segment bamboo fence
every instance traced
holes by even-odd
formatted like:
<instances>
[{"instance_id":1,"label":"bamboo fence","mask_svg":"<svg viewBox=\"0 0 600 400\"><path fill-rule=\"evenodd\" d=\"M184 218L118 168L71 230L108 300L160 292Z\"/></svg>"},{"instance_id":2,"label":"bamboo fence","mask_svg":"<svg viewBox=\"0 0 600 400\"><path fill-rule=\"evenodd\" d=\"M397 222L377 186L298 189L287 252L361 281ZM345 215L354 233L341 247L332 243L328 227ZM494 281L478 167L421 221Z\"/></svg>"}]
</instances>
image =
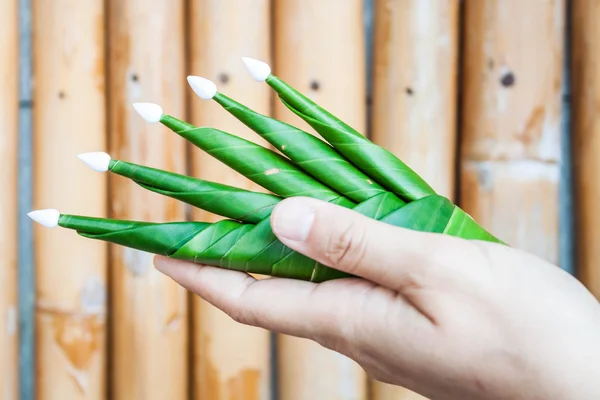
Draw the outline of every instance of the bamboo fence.
<instances>
[{"instance_id":1,"label":"bamboo fence","mask_svg":"<svg viewBox=\"0 0 600 400\"><path fill-rule=\"evenodd\" d=\"M13 78L17 75L18 63L18 51L17 0L5 0L0 5L0 48L4 50L0 64L0 118L3 122L0 132L0 157L3 161L3 165L0 169L0 182L7 186L0 194L0 225L4 227L0 232L0 252L4 260L0 267L0 399L16 400L18 391L17 344L17 224L15 212L17 201L17 167L18 81Z\"/></svg>"},{"instance_id":2,"label":"bamboo fence","mask_svg":"<svg viewBox=\"0 0 600 400\"><path fill-rule=\"evenodd\" d=\"M185 117L185 89L184 4L182 0L110 0L108 26L109 50L109 153L112 157L179 173L186 174L186 141L159 125L148 125L131 107L134 102L159 102L167 112ZM153 255L118 246L111 246L111 311L112 315L111 336L112 340L110 370L112 385L111 399L186 399L188 386L188 296L186 291L167 277L154 270ZM110 214L112 218L160 222L185 220L185 208L181 202L145 190L122 177L110 174Z\"/></svg>"},{"instance_id":3,"label":"bamboo fence","mask_svg":"<svg viewBox=\"0 0 600 400\"><path fill-rule=\"evenodd\" d=\"M76 154L105 148L106 123L105 118L105 70L104 5L101 0L56 0L33 3L33 43L35 84L33 95L34 147L34 207L70 210L74 213L106 216L107 194L106 177L89 170L77 159ZM36 275L36 388L39 399L104 399L106 394L106 334L107 260L105 244L74 236L65 231L52 231L36 225L35 229Z\"/></svg>"},{"instance_id":4,"label":"bamboo fence","mask_svg":"<svg viewBox=\"0 0 600 400\"><path fill-rule=\"evenodd\" d=\"M250 79L241 62L240 56L251 56L271 63L270 2L266 0L243 2L232 0L217 1L203 0L191 0L191 39L190 48L191 74L204 77L214 81L222 92L260 113L270 115L271 96L267 85L261 85ZM193 393L195 398L201 400L227 400L232 399L269 400L271 392L269 362L269 332L261 329L236 324L231 318L205 301L195 298L193 304L194 370ZM240 136L267 147L268 143L224 110L217 103L196 98L192 93L192 105L191 122L198 126L211 126ZM261 187L195 147L192 151L192 174L197 177L255 191L265 191ZM194 219L213 222L223 218L195 208L193 215Z\"/></svg>"},{"instance_id":5,"label":"bamboo fence","mask_svg":"<svg viewBox=\"0 0 600 400\"><path fill-rule=\"evenodd\" d=\"M215 221L221 218L144 190L123 177L91 171L75 155L85 152L106 151L116 158L253 190L264 190L162 126L146 124L132 109L133 102L156 102L171 114L199 125L213 126L269 147L267 143L215 103L197 98L186 83L187 74L212 79L223 93L258 111L315 132L277 100L268 85L254 82L239 59L245 55L271 63L276 74L398 156L428 180L436 191L457 202L487 229L507 242L557 264L562 259L558 245L567 233L559 225L560 191L570 190L560 179L565 143L572 135L576 202L574 209L576 249L580 277L600 299L599 198L600 120L595 113L600 84L599 29L600 6L594 0L574 0L570 14L567 1L351 0L58 0L32 1L33 65L33 208L56 208L70 213L152 221L198 220ZM238 324L214 307L192 295L156 271L149 254L82 238L67 230L50 230L35 225L35 313L17 316L17 208L18 52L17 0L0 1L0 114L3 122L0 137L1 177L5 190L0 192L0 248L6 259L0 266L0 400L23 398L18 396L18 319L35 318L35 366L29 366L39 399L105 399L291 400L312 399L357 400L424 399L411 391L369 380L356 362L305 340ZM573 105L564 108L564 83L572 83ZM566 112L572 109L573 130L561 131ZM563 77L570 46L572 78ZM367 42L365 32L372 25L373 39Z\"/></svg>"},{"instance_id":6,"label":"bamboo fence","mask_svg":"<svg viewBox=\"0 0 600 400\"><path fill-rule=\"evenodd\" d=\"M286 0L275 3L274 16L275 41L274 46L274 70L276 74L358 130L364 132L366 128L365 42L362 25L363 17L363 0L346 0L343 6L337 0ZM289 400L314 399L365 399L367 394L366 376L361 368L351 360L310 341L281 334L278 338L279 360L278 358L279 398ZM314 133L308 124L292 113L280 102L276 102L275 117Z\"/></svg>"}]
</instances>

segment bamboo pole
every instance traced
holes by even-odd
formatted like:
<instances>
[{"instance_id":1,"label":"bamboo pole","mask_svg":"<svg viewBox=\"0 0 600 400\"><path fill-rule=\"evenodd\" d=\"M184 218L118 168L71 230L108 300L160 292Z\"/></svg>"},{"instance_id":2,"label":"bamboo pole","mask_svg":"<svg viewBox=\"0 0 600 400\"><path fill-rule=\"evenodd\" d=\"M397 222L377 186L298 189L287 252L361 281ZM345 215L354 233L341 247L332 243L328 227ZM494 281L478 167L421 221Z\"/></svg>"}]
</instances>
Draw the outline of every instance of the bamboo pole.
<instances>
[{"instance_id":1,"label":"bamboo pole","mask_svg":"<svg viewBox=\"0 0 600 400\"><path fill-rule=\"evenodd\" d=\"M185 141L159 124L149 126L132 108L133 102L154 102L162 105L165 111L185 119L185 97L186 93L184 41L184 2L180 0L111 0L109 4L110 152L112 157L182 174L186 173ZM110 369L113 399L186 399L188 395L188 322L187 291L154 269L152 254L111 245L112 345ZM152 193L117 175L110 175L111 190L110 213L113 218L160 222L185 220L185 205L173 199Z\"/></svg>"},{"instance_id":2,"label":"bamboo pole","mask_svg":"<svg viewBox=\"0 0 600 400\"><path fill-rule=\"evenodd\" d=\"M465 20L464 86L461 201L464 209L493 233L512 246L531 252L553 263L558 263L558 188L560 151L561 107L564 13L564 1L525 2L497 1L467 2Z\"/></svg>"},{"instance_id":3,"label":"bamboo pole","mask_svg":"<svg viewBox=\"0 0 600 400\"><path fill-rule=\"evenodd\" d=\"M270 115L270 91L268 86L255 83L245 69L241 60L241 56L249 56L270 62L270 0L247 1L223 0L219 1L203 0L192 0L190 17L191 57L191 74L205 77L214 81L222 92L263 114ZM269 343L269 333L264 330L235 323L227 315L201 299L194 298L194 357L193 375L194 398L198 400L265 400L270 398ZM267 143L215 103L201 100L192 95L192 122L196 125L212 126L269 147ZM265 191L243 176L196 148L192 148L193 176L255 191ZM222 218L195 208L193 215L194 220L216 221Z\"/></svg>"},{"instance_id":4,"label":"bamboo pole","mask_svg":"<svg viewBox=\"0 0 600 400\"><path fill-rule=\"evenodd\" d=\"M375 19L373 85L373 141L391 151L427 180L438 193L452 199L454 198L456 136L458 28L459 0L394 0L375 3ZM403 388L374 381L373 386L373 400L424 398Z\"/></svg>"},{"instance_id":5,"label":"bamboo pole","mask_svg":"<svg viewBox=\"0 0 600 400\"><path fill-rule=\"evenodd\" d=\"M275 54L274 73L358 130L365 132L366 125L365 43L363 32L363 0L338 1L334 0L280 0L275 3ZM313 399L366 399L366 381L365 372L352 360L326 349L311 341L284 335L279 335L279 397L286 400ZM293 114L280 102L276 100L275 117L314 133L309 125Z\"/></svg>"},{"instance_id":6,"label":"bamboo pole","mask_svg":"<svg viewBox=\"0 0 600 400\"><path fill-rule=\"evenodd\" d=\"M15 211L17 207L17 143L18 121L18 51L17 0L7 0L0 3L0 48L4 50L0 64L0 119L2 123L0 130L0 157L3 161L3 166L0 170L0 180L4 188L0 196L0 253L4 259L0 269L0 355L0 399L13 400L18 399L17 313L17 228Z\"/></svg>"},{"instance_id":7,"label":"bamboo pole","mask_svg":"<svg viewBox=\"0 0 600 400\"><path fill-rule=\"evenodd\" d=\"M597 22L600 17L600 3L588 0L573 1L572 22L572 69L573 139L574 167L577 208L577 246L579 273L584 284L600 299L600 250L598 244L600 240L600 214L598 207L600 200L600 184L597 177L597 172L600 168L600 145L598 138L600 131L600 117L597 112L596 99L600 91L600 59L596 50L600 44L600 28Z\"/></svg>"},{"instance_id":8,"label":"bamboo pole","mask_svg":"<svg viewBox=\"0 0 600 400\"><path fill-rule=\"evenodd\" d=\"M376 2L375 17L373 117L373 141L391 151L427 180L437 192L452 199L454 195L457 94L458 0L395 0L384 2Z\"/></svg>"},{"instance_id":9,"label":"bamboo pole","mask_svg":"<svg viewBox=\"0 0 600 400\"><path fill-rule=\"evenodd\" d=\"M105 147L104 6L102 0L33 1L33 70L35 85L33 94L34 142L34 208L56 208L64 212L106 216L106 181L104 175L91 173L76 157L78 153ZM54 230L35 226L36 278L36 390L38 399L104 399L106 395L105 385L106 313L106 246L101 242L91 241L64 230Z\"/></svg>"}]
</instances>

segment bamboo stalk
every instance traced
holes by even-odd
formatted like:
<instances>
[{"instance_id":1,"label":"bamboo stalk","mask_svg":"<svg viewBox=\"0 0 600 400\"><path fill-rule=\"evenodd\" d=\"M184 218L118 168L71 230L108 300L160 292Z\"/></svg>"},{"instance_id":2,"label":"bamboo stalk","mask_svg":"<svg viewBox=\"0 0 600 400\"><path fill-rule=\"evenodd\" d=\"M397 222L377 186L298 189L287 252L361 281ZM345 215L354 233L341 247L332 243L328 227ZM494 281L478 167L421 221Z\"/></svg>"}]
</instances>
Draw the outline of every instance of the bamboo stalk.
<instances>
[{"instance_id":1,"label":"bamboo stalk","mask_svg":"<svg viewBox=\"0 0 600 400\"><path fill-rule=\"evenodd\" d=\"M511 245L536 254L554 263L558 263L558 189L560 150L560 135L564 13L564 0L554 0L543 2L492 1L482 2L467 2L465 20L464 85L461 201L465 210L495 235Z\"/></svg>"},{"instance_id":2,"label":"bamboo stalk","mask_svg":"<svg viewBox=\"0 0 600 400\"><path fill-rule=\"evenodd\" d=\"M261 113L269 115L271 95L268 86L257 84L247 73L241 61L241 56L251 56L270 62L270 0L243 2L232 0L211 1L207 0L192 0L190 17L191 57L191 74L205 77L214 81L219 86L219 90ZM195 298L193 303L194 325L194 349L193 382L194 398L200 400L217 400L270 399L269 347L269 333L264 330L235 323L227 315L201 299ZM207 102L196 98L190 90L193 108L191 122L195 125L212 126L269 147L266 142L214 102ZM248 179L198 149L192 148L193 176L255 191L266 191ZM223 218L195 208L193 215L194 220L214 222Z\"/></svg>"},{"instance_id":3,"label":"bamboo stalk","mask_svg":"<svg viewBox=\"0 0 600 400\"><path fill-rule=\"evenodd\" d=\"M0 225L4 228L0 229L0 252L4 261L0 271L0 355L0 399L14 400L18 398L17 311L17 228L15 211L17 207L17 159L18 105L18 30L17 0L8 0L0 3L0 46L3 50L3 56L0 62L0 117L2 124L0 131L0 157L3 161L3 168L0 168L0 180L5 188L0 195Z\"/></svg>"},{"instance_id":4,"label":"bamboo stalk","mask_svg":"<svg viewBox=\"0 0 600 400\"><path fill-rule=\"evenodd\" d=\"M359 131L365 132L366 124L365 47L363 32L363 2L359 0L350 0L343 3L335 0L280 0L275 3L275 54L274 73ZM305 399L366 399L366 381L364 370L351 360L310 341L280 334L278 348L280 353L278 362L280 381L280 398L288 400ZM281 102L276 101L275 114L276 118L313 132L309 125L293 114Z\"/></svg>"},{"instance_id":5,"label":"bamboo stalk","mask_svg":"<svg viewBox=\"0 0 600 400\"><path fill-rule=\"evenodd\" d=\"M184 2L180 0L111 0L109 4L110 138L110 155L116 158L182 174L186 173L185 141L159 125L148 125L131 107L134 102L156 101L164 107L166 112L185 117L185 98L187 87L185 79L184 28ZM186 399L188 395L188 321L187 292L174 282L154 269L151 254L111 245L112 296L111 361L112 399ZM111 174L109 183L111 188L110 213L113 218L156 222L185 221L185 207L183 203L148 191L119 176Z\"/></svg>"},{"instance_id":6,"label":"bamboo stalk","mask_svg":"<svg viewBox=\"0 0 600 400\"><path fill-rule=\"evenodd\" d=\"M34 140L34 208L57 208L77 213L105 216L106 202L106 184L104 176L92 174L75 156L91 148L103 149L105 145L105 133L104 8L103 1L54 0L33 2L33 69L35 84L33 96ZM103 243L90 241L66 231L54 232L35 226L36 277L36 390L38 399L104 399L106 395L105 383L106 315L106 247Z\"/></svg>"},{"instance_id":7,"label":"bamboo stalk","mask_svg":"<svg viewBox=\"0 0 600 400\"><path fill-rule=\"evenodd\" d=\"M454 198L457 94L458 0L394 0L385 2L376 2L375 18L373 118L373 141L391 151L422 176L438 193L451 199Z\"/></svg>"},{"instance_id":8,"label":"bamboo stalk","mask_svg":"<svg viewBox=\"0 0 600 400\"><path fill-rule=\"evenodd\" d=\"M375 18L373 88L373 141L391 151L424 178L440 194L454 200L456 138L458 25L459 4L457 0L394 0L375 3ZM424 398L405 389L374 381L373 386L373 400Z\"/></svg>"},{"instance_id":9,"label":"bamboo stalk","mask_svg":"<svg viewBox=\"0 0 600 400\"><path fill-rule=\"evenodd\" d=\"M572 24L573 33L572 40L573 62L572 67L573 137L574 169L577 203L577 247L579 271L582 281L600 300L600 250L598 246L600 238L600 213L598 209L600 190L597 173L600 168L600 144L597 139L600 132L600 123L595 100L600 92L600 60L596 50L599 44L600 28L597 23L600 13L600 4L587 0L573 1Z\"/></svg>"}]
</instances>

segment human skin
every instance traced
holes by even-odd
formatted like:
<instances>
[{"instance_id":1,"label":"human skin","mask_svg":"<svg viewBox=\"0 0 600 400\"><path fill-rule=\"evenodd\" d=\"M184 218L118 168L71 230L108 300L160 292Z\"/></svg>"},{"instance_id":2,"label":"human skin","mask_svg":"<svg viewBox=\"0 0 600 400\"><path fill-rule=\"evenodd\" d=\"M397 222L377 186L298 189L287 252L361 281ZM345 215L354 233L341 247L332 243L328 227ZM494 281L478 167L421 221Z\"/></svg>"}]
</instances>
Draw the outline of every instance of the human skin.
<instances>
[{"instance_id":1,"label":"human skin","mask_svg":"<svg viewBox=\"0 0 600 400\"><path fill-rule=\"evenodd\" d=\"M285 245L326 265L359 276L318 283L278 278L257 280L245 273L159 257L154 258L157 269L226 313L236 321L289 335L311 339L356 361L374 379L408 388L431 399L570 399L600 399L600 304L582 284L563 270L528 253L503 245L399 228L363 216L351 210L314 199L298 197L282 200L273 211L271 223L274 233Z\"/></svg>"}]
</instances>

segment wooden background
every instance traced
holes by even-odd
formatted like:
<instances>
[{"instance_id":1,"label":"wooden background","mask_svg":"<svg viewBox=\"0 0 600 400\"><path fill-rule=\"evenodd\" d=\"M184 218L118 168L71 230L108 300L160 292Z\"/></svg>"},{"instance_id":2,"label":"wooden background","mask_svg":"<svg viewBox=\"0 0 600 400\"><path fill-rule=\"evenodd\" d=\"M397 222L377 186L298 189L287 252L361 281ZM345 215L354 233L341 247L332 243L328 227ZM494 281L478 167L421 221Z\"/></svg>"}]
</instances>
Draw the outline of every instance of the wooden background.
<instances>
[{"instance_id":1,"label":"wooden background","mask_svg":"<svg viewBox=\"0 0 600 400\"><path fill-rule=\"evenodd\" d=\"M69 231L49 231L21 217L32 208L55 208L88 215L158 221L193 219L216 221L216 217L146 191L122 179L92 172L77 159L78 152L107 151L114 157L255 190L257 186L158 126L145 124L130 105L138 101L158 102L170 113L199 125L210 125L264 144L262 140L215 104L196 99L184 79L189 73L213 79L224 92L258 111L312 130L275 100L270 89L253 81L240 63L243 55L271 62L275 73L409 164L439 192L451 198L493 233L512 245L534 253L574 273L600 298L600 179L600 53L599 0L187 0L0 0L0 183L0 249L4 260L0 265L0 400L39 399L358 400L423 399L410 391L370 381L354 362L308 341L240 325L154 271L149 255L81 238Z\"/></svg>"}]
</instances>

